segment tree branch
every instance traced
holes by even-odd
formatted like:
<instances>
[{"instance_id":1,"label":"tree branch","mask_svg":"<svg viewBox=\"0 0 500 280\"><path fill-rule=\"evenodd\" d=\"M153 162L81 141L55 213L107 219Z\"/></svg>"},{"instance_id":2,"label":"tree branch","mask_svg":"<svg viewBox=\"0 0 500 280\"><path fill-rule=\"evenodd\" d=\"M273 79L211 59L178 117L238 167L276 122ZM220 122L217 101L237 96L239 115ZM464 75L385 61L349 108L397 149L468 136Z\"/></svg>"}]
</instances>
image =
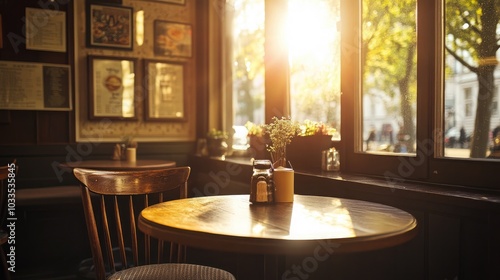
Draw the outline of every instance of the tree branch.
<instances>
[{"instance_id":1,"label":"tree branch","mask_svg":"<svg viewBox=\"0 0 500 280\"><path fill-rule=\"evenodd\" d=\"M464 22L468 24L469 28L478 35L481 36L481 30L480 30L474 25L470 22L466 16L462 16L462 13L460 13L461 17Z\"/></svg>"},{"instance_id":2,"label":"tree branch","mask_svg":"<svg viewBox=\"0 0 500 280\"><path fill-rule=\"evenodd\" d=\"M445 46L446 50L458 61L472 72L476 73L478 72L478 68L473 66L468 63L457 54L451 49L447 46Z\"/></svg>"}]
</instances>

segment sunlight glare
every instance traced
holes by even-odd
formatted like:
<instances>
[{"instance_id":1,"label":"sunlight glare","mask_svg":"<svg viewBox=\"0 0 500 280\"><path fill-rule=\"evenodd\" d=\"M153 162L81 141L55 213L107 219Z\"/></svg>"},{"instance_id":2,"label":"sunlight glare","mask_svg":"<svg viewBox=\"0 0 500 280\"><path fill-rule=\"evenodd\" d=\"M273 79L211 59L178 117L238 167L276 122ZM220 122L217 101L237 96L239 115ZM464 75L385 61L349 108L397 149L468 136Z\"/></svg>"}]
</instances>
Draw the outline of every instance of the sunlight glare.
<instances>
[{"instance_id":1,"label":"sunlight glare","mask_svg":"<svg viewBox=\"0 0 500 280\"><path fill-rule=\"evenodd\" d=\"M332 49L331 45L335 42L337 33L334 29L336 26L336 18L330 14L330 7L323 1L319 1L289 0L287 26L287 37L289 49L290 61L308 59L315 64L321 64L328 61L326 58L331 56Z\"/></svg>"}]
</instances>

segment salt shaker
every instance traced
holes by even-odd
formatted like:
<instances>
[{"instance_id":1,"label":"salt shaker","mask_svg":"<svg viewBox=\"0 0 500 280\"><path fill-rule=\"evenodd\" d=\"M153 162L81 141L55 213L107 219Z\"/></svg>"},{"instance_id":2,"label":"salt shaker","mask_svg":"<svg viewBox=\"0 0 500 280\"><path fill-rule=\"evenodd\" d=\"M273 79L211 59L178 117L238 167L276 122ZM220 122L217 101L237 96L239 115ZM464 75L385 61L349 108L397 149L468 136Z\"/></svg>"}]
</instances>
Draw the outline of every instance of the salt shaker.
<instances>
[{"instance_id":1,"label":"salt shaker","mask_svg":"<svg viewBox=\"0 0 500 280\"><path fill-rule=\"evenodd\" d=\"M255 203L274 203L274 187L272 175L272 164L270 160L255 160L253 164L253 173L251 179L251 183L250 202Z\"/></svg>"}]
</instances>

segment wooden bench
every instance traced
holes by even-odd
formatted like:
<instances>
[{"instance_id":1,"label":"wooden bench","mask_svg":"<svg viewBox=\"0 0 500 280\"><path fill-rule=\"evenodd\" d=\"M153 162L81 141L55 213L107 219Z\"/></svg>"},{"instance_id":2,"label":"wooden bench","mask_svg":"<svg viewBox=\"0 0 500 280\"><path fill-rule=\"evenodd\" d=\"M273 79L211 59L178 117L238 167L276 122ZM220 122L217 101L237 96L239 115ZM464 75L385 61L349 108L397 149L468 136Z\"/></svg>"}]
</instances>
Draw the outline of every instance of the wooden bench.
<instances>
[{"instance_id":1,"label":"wooden bench","mask_svg":"<svg viewBox=\"0 0 500 280\"><path fill-rule=\"evenodd\" d=\"M62 204L81 204L81 193L80 186L74 185L70 185L68 186L58 186L38 188L34 188L20 189L16 190L16 203L17 207L24 206L57 205Z\"/></svg>"}]
</instances>

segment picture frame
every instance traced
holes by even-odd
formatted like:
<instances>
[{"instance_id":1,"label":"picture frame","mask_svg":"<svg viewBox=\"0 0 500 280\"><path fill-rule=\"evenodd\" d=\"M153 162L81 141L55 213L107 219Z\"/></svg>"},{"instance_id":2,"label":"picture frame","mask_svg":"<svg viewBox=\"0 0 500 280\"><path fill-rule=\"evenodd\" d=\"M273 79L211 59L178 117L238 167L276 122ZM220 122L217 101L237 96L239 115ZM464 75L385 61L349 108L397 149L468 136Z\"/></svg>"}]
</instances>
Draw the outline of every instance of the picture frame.
<instances>
[{"instance_id":1,"label":"picture frame","mask_svg":"<svg viewBox=\"0 0 500 280\"><path fill-rule=\"evenodd\" d=\"M98 119L129 120L138 120L135 88L137 83L137 59L133 58L119 57L97 56L88 56L89 97L89 118L93 120Z\"/></svg>"},{"instance_id":2,"label":"picture frame","mask_svg":"<svg viewBox=\"0 0 500 280\"><path fill-rule=\"evenodd\" d=\"M159 2L171 4L184 5L186 4L186 0L143 0L146 1Z\"/></svg>"},{"instance_id":3,"label":"picture frame","mask_svg":"<svg viewBox=\"0 0 500 280\"><path fill-rule=\"evenodd\" d=\"M66 23L66 12L62 11L51 11L50 16L47 16L47 12L43 9L26 7L25 12L26 21L31 23L36 22L44 22L44 24L37 24L39 25L29 24L26 25L26 49L29 50L48 51L57 52L67 52Z\"/></svg>"},{"instance_id":4,"label":"picture frame","mask_svg":"<svg viewBox=\"0 0 500 280\"><path fill-rule=\"evenodd\" d=\"M155 60L144 60L144 71L145 75L144 80L145 86L145 119L149 121L186 121L185 106L186 102L184 90L185 70L184 63L179 62Z\"/></svg>"},{"instance_id":5,"label":"picture frame","mask_svg":"<svg viewBox=\"0 0 500 280\"><path fill-rule=\"evenodd\" d=\"M72 83L71 66L67 64L41 63L31 62L10 61L0 60L0 68L4 77L10 77L7 79L0 79L0 110L26 110L49 111L70 111L73 109L72 92ZM29 76L29 82L26 81Z\"/></svg>"},{"instance_id":6,"label":"picture frame","mask_svg":"<svg viewBox=\"0 0 500 280\"><path fill-rule=\"evenodd\" d=\"M192 28L189 24L159 20L154 20L154 55L178 57L184 57L188 58L192 56Z\"/></svg>"},{"instance_id":7,"label":"picture frame","mask_svg":"<svg viewBox=\"0 0 500 280\"><path fill-rule=\"evenodd\" d=\"M89 2L87 5L87 19L86 23L87 47L107 48L127 50L133 50L133 34L134 30L133 27L134 23L133 12L133 7L128 7L113 5L105 5Z\"/></svg>"}]
</instances>

